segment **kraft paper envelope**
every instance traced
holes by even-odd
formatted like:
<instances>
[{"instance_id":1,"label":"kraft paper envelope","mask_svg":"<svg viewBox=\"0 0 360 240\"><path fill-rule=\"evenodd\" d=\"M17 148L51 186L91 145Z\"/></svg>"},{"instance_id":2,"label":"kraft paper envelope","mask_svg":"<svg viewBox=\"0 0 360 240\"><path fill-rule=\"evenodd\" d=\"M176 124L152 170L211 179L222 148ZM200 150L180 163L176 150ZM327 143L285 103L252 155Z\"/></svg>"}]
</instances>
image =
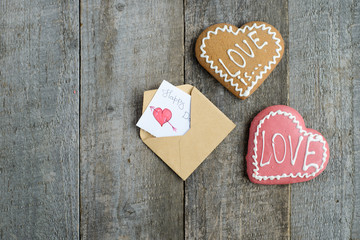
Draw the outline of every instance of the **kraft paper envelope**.
<instances>
[{"instance_id":1,"label":"kraft paper envelope","mask_svg":"<svg viewBox=\"0 0 360 240\"><path fill-rule=\"evenodd\" d=\"M235 124L229 119L212 103L196 88L190 85L180 85L178 88L191 95L191 118L190 129L183 136L165 137L157 138L140 128L140 136L144 143L170 167L175 172L184 180L188 177L222 141L234 128ZM144 91L143 112L144 112L157 90Z\"/></svg>"}]
</instances>

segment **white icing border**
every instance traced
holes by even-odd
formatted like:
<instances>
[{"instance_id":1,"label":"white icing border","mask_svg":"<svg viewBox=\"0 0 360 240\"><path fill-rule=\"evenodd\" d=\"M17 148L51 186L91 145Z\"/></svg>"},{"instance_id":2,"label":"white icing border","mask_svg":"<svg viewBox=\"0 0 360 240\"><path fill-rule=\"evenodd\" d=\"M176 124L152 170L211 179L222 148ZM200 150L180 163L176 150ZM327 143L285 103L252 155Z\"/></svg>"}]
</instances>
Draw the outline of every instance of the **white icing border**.
<instances>
[{"instance_id":1,"label":"white icing border","mask_svg":"<svg viewBox=\"0 0 360 240\"><path fill-rule=\"evenodd\" d=\"M276 32L271 32L271 26L265 26L265 24L257 25L255 22L251 27L247 26L240 28L235 32L232 30L232 26L225 25L221 28L222 27L218 27L213 31L208 31L206 37L202 39L202 45L200 46L201 52L200 57L205 58L206 62L210 64L210 68L214 70L223 78L225 82L229 82L239 94L240 97L245 97L249 96L252 89L267 71L271 69L271 65L276 64L276 59L281 57L280 51L282 50L282 46L280 44L281 40L276 37ZM204 49L206 47L205 42L206 40L210 39L210 34L217 35L219 31L225 32L226 31L236 36L240 32L244 33L247 28L250 32L253 28L257 29L261 28L263 31L268 30L267 33L273 37L271 38L275 40L275 44L279 47L276 50L277 55L274 56L272 60L267 63L269 64L265 66L263 71L261 71L259 75L257 75L252 83L252 85L247 87L246 91L243 94L243 89L238 87L238 83L233 83L233 78L228 78L228 74L223 72L223 71L218 69L218 66L214 66L214 61L209 61L209 57Z\"/></svg>"},{"instance_id":2,"label":"white icing border","mask_svg":"<svg viewBox=\"0 0 360 240\"><path fill-rule=\"evenodd\" d=\"M290 177L294 178L299 177L303 178L305 177L307 178L315 176L321 169L323 169L327 156L327 152L326 143L321 135L317 134L314 134L310 132L303 130L295 116L288 112L285 112L281 110L278 110L275 112L272 111L264 117L258 124L254 139L254 154L252 157L254 161L252 164L255 166L252 176L259 181L268 179L273 180L275 179L280 180L280 178ZM300 172L295 175L292 174L294 173L280 175L272 176L260 176L258 172L259 170L257 159L257 138L259 135L259 131L261 127L262 124L271 117L277 115L277 114L287 116L292 122L296 124L296 127L302 135L303 133L305 137L309 135L323 144L323 148L324 152L323 154L322 163L319 169L318 169L314 172L310 174L306 173L302 174Z\"/></svg>"}]
</instances>

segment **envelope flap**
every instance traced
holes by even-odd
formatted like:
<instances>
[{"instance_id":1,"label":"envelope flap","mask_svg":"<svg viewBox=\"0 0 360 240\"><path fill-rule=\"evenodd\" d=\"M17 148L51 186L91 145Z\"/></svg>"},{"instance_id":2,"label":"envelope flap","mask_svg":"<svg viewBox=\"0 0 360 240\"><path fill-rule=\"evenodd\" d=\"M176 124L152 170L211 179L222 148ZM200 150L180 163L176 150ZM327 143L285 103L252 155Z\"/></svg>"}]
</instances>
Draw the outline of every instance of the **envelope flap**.
<instances>
[{"instance_id":1,"label":"envelope flap","mask_svg":"<svg viewBox=\"0 0 360 240\"><path fill-rule=\"evenodd\" d=\"M211 102L197 89L190 85L183 85L177 87L192 95L191 102L191 129L183 136L157 138L141 129L140 132L140 136L146 145L150 148L171 168L184 180L191 174L229 133L230 133L235 126L235 124L229 119ZM156 91L155 89L144 93L144 97L143 112L150 102Z\"/></svg>"},{"instance_id":2,"label":"envelope flap","mask_svg":"<svg viewBox=\"0 0 360 240\"><path fill-rule=\"evenodd\" d=\"M204 160L224 139L234 128L235 124L224 114L209 100L197 89L195 87L192 91L191 114L191 131L189 130L180 140L180 150L181 170L182 178L186 179Z\"/></svg>"},{"instance_id":3,"label":"envelope flap","mask_svg":"<svg viewBox=\"0 0 360 240\"><path fill-rule=\"evenodd\" d=\"M229 124L235 126L233 122L223 113L207 98L196 88L194 86L193 89L191 93L192 98L191 107L191 126L196 125L202 124L205 120L216 124L225 125ZM216 125L213 126L216 127Z\"/></svg>"}]
</instances>

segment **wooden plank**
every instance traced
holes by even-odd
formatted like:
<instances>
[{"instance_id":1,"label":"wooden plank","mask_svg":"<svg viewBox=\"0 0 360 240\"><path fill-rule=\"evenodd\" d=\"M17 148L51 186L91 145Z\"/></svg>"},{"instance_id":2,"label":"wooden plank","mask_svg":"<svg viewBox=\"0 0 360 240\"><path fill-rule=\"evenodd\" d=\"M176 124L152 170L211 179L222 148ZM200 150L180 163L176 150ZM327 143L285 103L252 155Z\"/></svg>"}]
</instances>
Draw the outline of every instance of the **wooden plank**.
<instances>
[{"instance_id":1,"label":"wooden plank","mask_svg":"<svg viewBox=\"0 0 360 240\"><path fill-rule=\"evenodd\" d=\"M79 212L78 203L78 168L79 164L78 147L78 109L79 97L78 93L79 55L78 17L79 11L77 2L52 0L42 1L12 0L14 1L0 1L0 197L0 239L75 239L79 238L78 229Z\"/></svg>"},{"instance_id":2,"label":"wooden plank","mask_svg":"<svg viewBox=\"0 0 360 240\"><path fill-rule=\"evenodd\" d=\"M81 236L86 239L183 239L183 181L162 162L140 139L139 130L135 125L141 115L143 91L157 88L164 78L175 84L183 84L183 1L131 1L125 4L114 1L86 0L82 2L81 21L82 25L81 38L81 144Z\"/></svg>"},{"instance_id":3,"label":"wooden plank","mask_svg":"<svg viewBox=\"0 0 360 240\"><path fill-rule=\"evenodd\" d=\"M353 145L352 149L353 153L352 159L354 163L352 174L353 183L354 191L351 197L353 201L354 207L352 211L351 239L356 240L360 240L360 174L358 174L360 171L360 102L360 68L359 70L360 57L360 2L356 1L355 3L351 5L351 23L348 27L351 37L351 48L350 52L351 56L351 62L352 96L353 100L352 107L353 112L352 121L352 125L353 129L352 133L353 141Z\"/></svg>"},{"instance_id":4,"label":"wooden plank","mask_svg":"<svg viewBox=\"0 0 360 240\"><path fill-rule=\"evenodd\" d=\"M360 240L360 174L358 174L360 171L360 102L360 68L359 70L360 57L360 2L356 0L351 6L351 17L351 22L348 26L348 30L351 37L351 50L347 53L351 54L351 62L352 96L353 100L352 107L353 112L352 121L352 128L353 126L352 135L353 139L352 148L353 154L352 159L354 165L351 176L353 183L354 191L351 196L353 202L352 217L351 235L351 239L356 240Z\"/></svg>"},{"instance_id":5,"label":"wooden plank","mask_svg":"<svg viewBox=\"0 0 360 240\"><path fill-rule=\"evenodd\" d=\"M287 49L288 29L288 16L287 1L228 1L224 2L212 1L201 1L187 0L185 6L185 78L186 82L194 85L210 99L215 105L238 125L233 131L189 178L185 185L185 237L189 239L284 239L288 238L289 217L288 208L289 186L267 186L252 184L247 177L245 156L247 152L248 131L252 118L264 108L271 105L287 103L287 53L274 71L264 83L249 99L242 101L236 98L219 83L197 63L194 53L194 45L197 38L204 29L212 24L225 22L239 26L247 22L259 20L267 22L275 26L282 34Z\"/></svg>"},{"instance_id":6,"label":"wooden plank","mask_svg":"<svg viewBox=\"0 0 360 240\"><path fill-rule=\"evenodd\" d=\"M291 188L291 238L296 239L355 239L360 239L359 230L359 177L359 112L357 103L359 103L359 72L358 68L359 58L359 4L352 1L299 1L291 0L289 5L291 46L289 56L290 80L290 105L298 110L302 115L308 127L316 129L322 133L328 141L330 150L330 159L327 169L320 176L313 180L302 184L294 184Z\"/></svg>"}]
</instances>

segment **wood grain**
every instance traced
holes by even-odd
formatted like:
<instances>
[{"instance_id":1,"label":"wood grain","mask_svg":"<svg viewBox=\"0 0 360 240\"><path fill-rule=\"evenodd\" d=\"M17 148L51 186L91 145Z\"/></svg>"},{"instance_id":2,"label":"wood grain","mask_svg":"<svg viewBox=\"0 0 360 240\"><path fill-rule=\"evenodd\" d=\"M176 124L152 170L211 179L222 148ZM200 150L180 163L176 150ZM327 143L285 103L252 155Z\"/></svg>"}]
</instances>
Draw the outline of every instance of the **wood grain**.
<instances>
[{"instance_id":1,"label":"wood grain","mask_svg":"<svg viewBox=\"0 0 360 240\"><path fill-rule=\"evenodd\" d=\"M287 1L197 1L187 0L185 4L185 80L198 88L222 111L238 125L231 133L190 177L185 183L185 238L190 239L288 239L289 215L288 208L289 186L263 186L250 183L247 176L245 157L247 150L248 131L252 118L263 109L268 106L276 104L287 104L288 87L287 50L281 62L254 94L244 101L239 100L228 91L197 63L194 52L194 45L197 38L204 29L213 24L225 22L239 26L249 21L264 21L270 23L278 29L284 38L286 49L288 45L288 16Z\"/></svg>"},{"instance_id":2,"label":"wood grain","mask_svg":"<svg viewBox=\"0 0 360 240\"><path fill-rule=\"evenodd\" d=\"M351 37L350 48L348 52L351 56L351 73L350 80L352 80L352 86L350 92L352 96L352 128L353 126L352 136L353 140L352 145L352 153L353 168L352 173L349 177L352 179L354 190L350 197L353 201L352 218L351 232L350 232L352 240L360 240L360 173L360 116L360 68L359 70L360 57L360 2L357 1L350 5L351 9L349 9L351 13L350 19L351 19L347 29Z\"/></svg>"},{"instance_id":3,"label":"wood grain","mask_svg":"<svg viewBox=\"0 0 360 240\"><path fill-rule=\"evenodd\" d=\"M134 1L120 2L116 1L84 0L82 4L81 21L82 25L81 36L81 134L81 236L85 239L183 239L183 181L154 154L140 139L139 130L135 125L141 115L143 92L158 87L164 78L176 85L183 84L183 1Z\"/></svg>"},{"instance_id":4,"label":"wood grain","mask_svg":"<svg viewBox=\"0 0 360 240\"><path fill-rule=\"evenodd\" d=\"M14 0L14 1L0 1L0 239L78 239L79 204L78 197L78 168L79 164L78 147L78 110L79 96L78 92L79 52L78 18L79 14L78 3L71 1L41 1Z\"/></svg>"},{"instance_id":5,"label":"wood grain","mask_svg":"<svg viewBox=\"0 0 360 240\"><path fill-rule=\"evenodd\" d=\"M208 0L165 1L89 0L74 1L39 0L35 1L14 0L0 2L0 239L150 239L360 239L360 90L360 2L351 0L317 1L274 0L270 1L232 0L228 1ZM141 142L138 129L135 125L141 114L143 91L156 88L164 78L175 85L185 83L193 84L237 125L232 132L188 179L185 183ZM257 113L266 107L274 104L288 104L302 114L308 127L319 130L329 142L331 154L328 167L319 177L308 182L286 186L263 186L250 183L247 176L245 159L250 122ZM239 26L253 20L269 22L280 31L285 41L286 52L281 62L254 94L245 101L238 100L198 64L194 52L194 44L199 34L207 27L215 23L226 22Z\"/></svg>"},{"instance_id":6,"label":"wood grain","mask_svg":"<svg viewBox=\"0 0 360 240\"><path fill-rule=\"evenodd\" d=\"M352 1L300 1L291 0L289 5L290 27L290 51L289 55L290 83L290 105L298 110L302 115L308 127L316 129L322 133L329 143L330 153L330 159L326 171L314 180L301 184L294 184L291 188L291 239L356 239L360 239L359 228L359 178L358 174L359 168L359 107L355 104L359 102L359 71L356 66L359 62L359 4Z\"/></svg>"}]
</instances>

